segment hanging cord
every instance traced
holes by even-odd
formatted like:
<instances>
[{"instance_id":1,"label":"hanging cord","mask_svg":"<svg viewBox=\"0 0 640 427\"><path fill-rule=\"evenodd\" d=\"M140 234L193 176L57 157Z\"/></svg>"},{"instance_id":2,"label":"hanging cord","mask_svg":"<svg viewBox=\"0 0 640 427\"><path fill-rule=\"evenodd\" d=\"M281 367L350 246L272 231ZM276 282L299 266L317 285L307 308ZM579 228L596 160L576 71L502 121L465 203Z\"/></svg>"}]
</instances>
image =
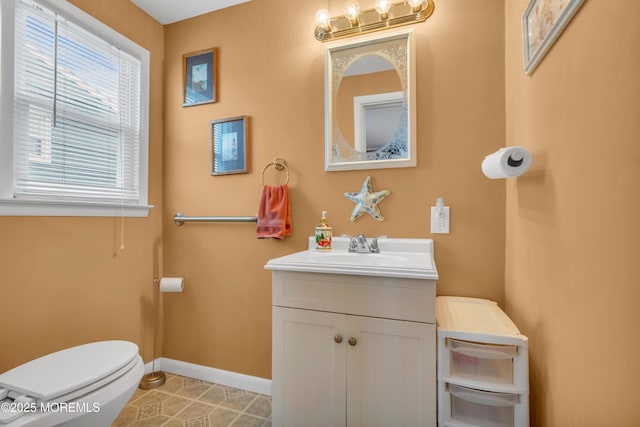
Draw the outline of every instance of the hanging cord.
<instances>
[{"instance_id":1,"label":"hanging cord","mask_svg":"<svg viewBox=\"0 0 640 427\"><path fill-rule=\"evenodd\" d=\"M120 249L122 252L125 248L124 237L124 225L125 221L124 202L124 165L125 161L124 148L124 142L122 124L122 118L120 115L119 122L120 156L121 160L120 171L121 200L121 232L120 241L121 239ZM121 52L122 51L118 50L118 62L121 63Z\"/></svg>"},{"instance_id":2,"label":"hanging cord","mask_svg":"<svg viewBox=\"0 0 640 427\"><path fill-rule=\"evenodd\" d=\"M125 219L124 216L124 207L122 207L121 226L121 234L120 239L121 241L120 250L124 250L125 249L124 236L124 223Z\"/></svg>"},{"instance_id":3,"label":"hanging cord","mask_svg":"<svg viewBox=\"0 0 640 427\"><path fill-rule=\"evenodd\" d=\"M123 178L124 170L124 166L125 165L121 164L120 171L121 200L121 217L120 215L121 222L120 245L120 249L122 252L125 248L125 235L124 231L125 225L125 218L124 195L124 176ZM124 157L123 151L124 147L122 135L122 128L120 131L120 142L121 158L123 159ZM125 160L121 160L123 164Z\"/></svg>"},{"instance_id":4,"label":"hanging cord","mask_svg":"<svg viewBox=\"0 0 640 427\"><path fill-rule=\"evenodd\" d=\"M57 16L54 25L54 30L55 34L54 39L54 65L53 98L53 110L52 114L53 118L53 122L52 127L56 128L57 120L57 97L58 75L58 22Z\"/></svg>"}]
</instances>

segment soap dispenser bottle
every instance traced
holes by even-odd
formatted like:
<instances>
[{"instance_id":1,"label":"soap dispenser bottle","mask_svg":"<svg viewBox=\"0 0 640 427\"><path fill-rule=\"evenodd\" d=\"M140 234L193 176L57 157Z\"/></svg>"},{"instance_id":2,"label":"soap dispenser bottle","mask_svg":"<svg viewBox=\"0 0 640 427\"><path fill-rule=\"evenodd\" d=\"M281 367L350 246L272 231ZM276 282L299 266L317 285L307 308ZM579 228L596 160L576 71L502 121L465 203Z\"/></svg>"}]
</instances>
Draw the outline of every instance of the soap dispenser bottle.
<instances>
[{"instance_id":1,"label":"soap dispenser bottle","mask_svg":"<svg viewBox=\"0 0 640 427\"><path fill-rule=\"evenodd\" d=\"M327 220L326 215L327 211L322 211L321 223L315 228L315 234L316 250L327 250L331 249L332 241L332 227L327 224Z\"/></svg>"}]
</instances>

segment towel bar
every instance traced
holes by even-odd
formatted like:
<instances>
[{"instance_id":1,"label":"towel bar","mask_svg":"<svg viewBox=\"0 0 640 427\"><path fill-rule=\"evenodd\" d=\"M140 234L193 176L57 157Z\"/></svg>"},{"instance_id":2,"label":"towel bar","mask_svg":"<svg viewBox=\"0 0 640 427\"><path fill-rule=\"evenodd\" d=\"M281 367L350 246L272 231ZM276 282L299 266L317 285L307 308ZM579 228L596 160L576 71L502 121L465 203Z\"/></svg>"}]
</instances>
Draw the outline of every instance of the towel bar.
<instances>
[{"instance_id":1,"label":"towel bar","mask_svg":"<svg viewBox=\"0 0 640 427\"><path fill-rule=\"evenodd\" d=\"M174 221L177 226L181 226L185 222L257 222L257 216L185 216L181 213L176 213L174 217Z\"/></svg>"}]
</instances>

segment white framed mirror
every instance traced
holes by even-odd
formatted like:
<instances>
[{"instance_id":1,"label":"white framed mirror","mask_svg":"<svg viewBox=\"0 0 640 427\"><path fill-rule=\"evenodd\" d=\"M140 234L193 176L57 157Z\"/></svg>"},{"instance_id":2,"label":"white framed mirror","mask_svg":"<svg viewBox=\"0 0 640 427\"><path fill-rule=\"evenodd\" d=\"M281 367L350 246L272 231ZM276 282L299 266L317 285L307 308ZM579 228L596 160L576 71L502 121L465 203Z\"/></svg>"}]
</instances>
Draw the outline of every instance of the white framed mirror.
<instances>
[{"instance_id":1,"label":"white framed mirror","mask_svg":"<svg viewBox=\"0 0 640 427\"><path fill-rule=\"evenodd\" d=\"M355 41L327 46L325 58L325 171L331 171L405 167L416 167L415 76L415 43L413 30L405 30L379 36L361 38Z\"/></svg>"}]
</instances>

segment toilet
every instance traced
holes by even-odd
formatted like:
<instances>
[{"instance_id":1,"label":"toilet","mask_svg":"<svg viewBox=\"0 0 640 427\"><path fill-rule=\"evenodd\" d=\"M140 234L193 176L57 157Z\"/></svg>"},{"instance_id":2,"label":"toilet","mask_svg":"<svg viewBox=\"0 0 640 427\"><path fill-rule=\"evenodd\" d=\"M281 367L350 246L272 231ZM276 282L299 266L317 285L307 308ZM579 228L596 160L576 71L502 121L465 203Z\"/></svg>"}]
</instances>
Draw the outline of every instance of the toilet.
<instances>
[{"instance_id":1,"label":"toilet","mask_svg":"<svg viewBox=\"0 0 640 427\"><path fill-rule=\"evenodd\" d=\"M53 353L23 364L0 375L0 427L47 427L60 425L70 427L76 426L81 427L85 426L108 427L119 414L133 394L144 373L144 364L139 354L137 345L127 341L101 341L73 347Z\"/></svg>"}]
</instances>

